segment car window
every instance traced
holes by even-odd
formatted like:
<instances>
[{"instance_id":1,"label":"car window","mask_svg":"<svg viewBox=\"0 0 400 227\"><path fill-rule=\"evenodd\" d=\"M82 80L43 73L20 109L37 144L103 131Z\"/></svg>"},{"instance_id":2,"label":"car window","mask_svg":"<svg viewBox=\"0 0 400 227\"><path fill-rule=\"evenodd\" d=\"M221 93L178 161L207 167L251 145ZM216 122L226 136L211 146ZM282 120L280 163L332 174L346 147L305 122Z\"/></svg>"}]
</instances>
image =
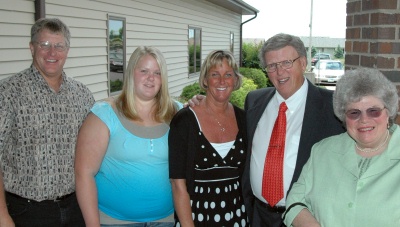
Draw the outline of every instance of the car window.
<instances>
[{"instance_id":1,"label":"car window","mask_svg":"<svg viewBox=\"0 0 400 227\"><path fill-rule=\"evenodd\" d=\"M110 58L113 59L117 59L122 60L123 58L122 54L116 53L110 53Z\"/></svg>"},{"instance_id":2,"label":"car window","mask_svg":"<svg viewBox=\"0 0 400 227\"><path fill-rule=\"evenodd\" d=\"M317 69L326 70L342 70L343 68L343 66L341 62L331 62L327 61L329 62L319 62L316 67Z\"/></svg>"},{"instance_id":3,"label":"car window","mask_svg":"<svg viewBox=\"0 0 400 227\"><path fill-rule=\"evenodd\" d=\"M330 59L330 55L328 54L315 54L313 58L316 59Z\"/></svg>"}]
</instances>

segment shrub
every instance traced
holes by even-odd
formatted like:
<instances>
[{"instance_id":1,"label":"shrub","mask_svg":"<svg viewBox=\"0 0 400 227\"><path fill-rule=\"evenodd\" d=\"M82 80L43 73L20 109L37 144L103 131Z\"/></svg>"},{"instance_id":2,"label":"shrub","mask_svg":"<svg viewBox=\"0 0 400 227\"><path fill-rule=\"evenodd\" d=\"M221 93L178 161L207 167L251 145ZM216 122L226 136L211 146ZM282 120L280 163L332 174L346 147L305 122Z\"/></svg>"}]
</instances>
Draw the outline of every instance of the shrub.
<instances>
[{"instance_id":1,"label":"shrub","mask_svg":"<svg viewBox=\"0 0 400 227\"><path fill-rule=\"evenodd\" d=\"M259 87L260 88L266 87L267 85L268 80L265 74L261 69L249 68L245 68L241 67L239 71L245 78L248 78L253 80L254 84L256 84L258 90Z\"/></svg>"},{"instance_id":2,"label":"shrub","mask_svg":"<svg viewBox=\"0 0 400 227\"><path fill-rule=\"evenodd\" d=\"M249 78L244 77L242 87L231 94L230 102L235 105L241 108L245 107L244 106L244 102L247 94L251 91L257 89L257 85L254 83L252 79L247 79ZM194 95L201 94L205 95L205 92L200 89L198 82L195 82L194 84L184 87L180 98L181 102L186 102L194 96Z\"/></svg>"},{"instance_id":3,"label":"shrub","mask_svg":"<svg viewBox=\"0 0 400 227\"><path fill-rule=\"evenodd\" d=\"M339 59L343 58L344 54L344 49L339 46L341 45L338 45L336 49L335 47L334 54L335 58Z\"/></svg>"},{"instance_id":4,"label":"shrub","mask_svg":"<svg viewBox=\"0 0 400 227\"><path fill-rule=\"evenodd\" d=\"M242 66L244 67L251 68L255 68L259 69L260 67L260 61L258 57L259 50L260 50L264 42L254 43L256 42L252 43L243 43L242 50Z\"/></svg>"},{"instance_id":5,"label":"shrub","mask_svg":"<svg viewBox=\"0 0 400 227\"><path fill-rule=\"evenodd\" d=\"M245 77L243 79L243 83L241 88L235 91L231 94L230 101L233 104L243 109L244 107L245 98L250 91L255 90L257 89L257 85L252 80Z\"/></svg>"},{"instance_id":6,"label":"shrub","mask_svg":"<svg viewBox=\"0 0 400 227\"><path fill-rule=\"evenodd\" d=\"M201 94L205 95L205 92L202 90L201 89L198 83L199 82L196 82L190 85L185 86L182 91L181 96L182 100L186 101L185 102L192 98L194 95Z\"/></svg>"},{"instance_id":7,"label":"shrub","mask_svg":"<svg viewBox=\"0 0 400 227\"><path fill-rule=\"evenodd\" d=\"M111 92L118 91L122 90L123 84L124 83L120 80L118 79L114 81L111 81L110 84L110 90Z\"/></svg>"}]
</instances>

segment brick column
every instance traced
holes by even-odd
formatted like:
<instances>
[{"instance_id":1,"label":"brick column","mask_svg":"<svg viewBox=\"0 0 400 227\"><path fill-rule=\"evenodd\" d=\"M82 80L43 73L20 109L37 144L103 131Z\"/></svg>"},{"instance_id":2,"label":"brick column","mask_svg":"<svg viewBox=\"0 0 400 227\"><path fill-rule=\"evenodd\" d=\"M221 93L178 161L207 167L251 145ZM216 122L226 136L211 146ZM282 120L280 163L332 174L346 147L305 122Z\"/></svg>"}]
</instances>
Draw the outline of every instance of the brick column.
<instances>
[{"instance_id":1,"label":"brick column","mask_svg":"<svg viewBox=\"0 0 400 227\"><path fill-rule=\"evenodd\" d=\"M345 61L346 69L361 67L377 68L390 80L395 84L400 96L400 0L347 0L346 36L345 51ZM400 117L397 117L397 123L400 124Z\"/></svg>"}]
</instances>

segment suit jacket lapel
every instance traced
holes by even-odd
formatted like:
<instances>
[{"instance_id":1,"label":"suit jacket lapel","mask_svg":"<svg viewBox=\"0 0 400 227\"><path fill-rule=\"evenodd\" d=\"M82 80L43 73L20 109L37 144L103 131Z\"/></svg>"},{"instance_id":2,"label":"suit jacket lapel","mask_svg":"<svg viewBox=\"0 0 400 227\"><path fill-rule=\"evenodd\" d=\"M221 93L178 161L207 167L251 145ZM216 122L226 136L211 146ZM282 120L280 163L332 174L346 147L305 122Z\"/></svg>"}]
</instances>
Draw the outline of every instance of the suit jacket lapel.
<instances>
[{"instance_id":1,"label":"suit jacket lapel","mask_svg":"<svg viewBox=\"0 0 400 227\"><path fill-rule=\"evenodd\" d=\"M254 101L251 108L247 110L246 114L248 117L247 125L248 132L247 130L248 135L249 143L250 145L252 142L257 125L261 117L265 110L265 109L269 102L272 98L275 93L276 89L274 88L272 89L267 89L265 93L261 96L260 96L255 100Z\"/></svg>"},{"instance_id":2,"label":"suit jacket lapel","mask_svg":"<svg viewBox=\"0 0 400 227\"><path fill-rule=\"evenodd\" d=\"M326 133L326 128L329 127L329 124L333 123L326 115L327 102L326 97L324 98L319 90L319 88L311 84L311 82L307 80L308 84L308 89L304 116L299 145L298 152L295 169L290 188L294 182L296 182L302 170L302 168L309 158L312 146L321 139ZM318 119L318 124L316 119Z\"/></svg>"}]
</instances>

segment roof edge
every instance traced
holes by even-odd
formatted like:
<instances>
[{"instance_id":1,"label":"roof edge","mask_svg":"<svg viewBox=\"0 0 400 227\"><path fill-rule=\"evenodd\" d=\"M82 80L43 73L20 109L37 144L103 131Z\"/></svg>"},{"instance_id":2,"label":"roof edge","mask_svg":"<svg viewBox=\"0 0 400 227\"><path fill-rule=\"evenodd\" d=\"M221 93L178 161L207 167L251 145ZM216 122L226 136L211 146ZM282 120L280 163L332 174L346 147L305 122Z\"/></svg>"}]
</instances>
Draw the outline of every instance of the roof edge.
<instances>
[{"instance_id":1,"label":"roof edge","mask_svg":"<svg viewBox=\"0 0 400 227\"><path fill-rule=\"evenodd\" d=\"M233 11L242 15L255 15L260 12L259 11L259 10L248 4L242 0L205 0L219 6L227 9Z\"/></svg>"}]
</instances>

